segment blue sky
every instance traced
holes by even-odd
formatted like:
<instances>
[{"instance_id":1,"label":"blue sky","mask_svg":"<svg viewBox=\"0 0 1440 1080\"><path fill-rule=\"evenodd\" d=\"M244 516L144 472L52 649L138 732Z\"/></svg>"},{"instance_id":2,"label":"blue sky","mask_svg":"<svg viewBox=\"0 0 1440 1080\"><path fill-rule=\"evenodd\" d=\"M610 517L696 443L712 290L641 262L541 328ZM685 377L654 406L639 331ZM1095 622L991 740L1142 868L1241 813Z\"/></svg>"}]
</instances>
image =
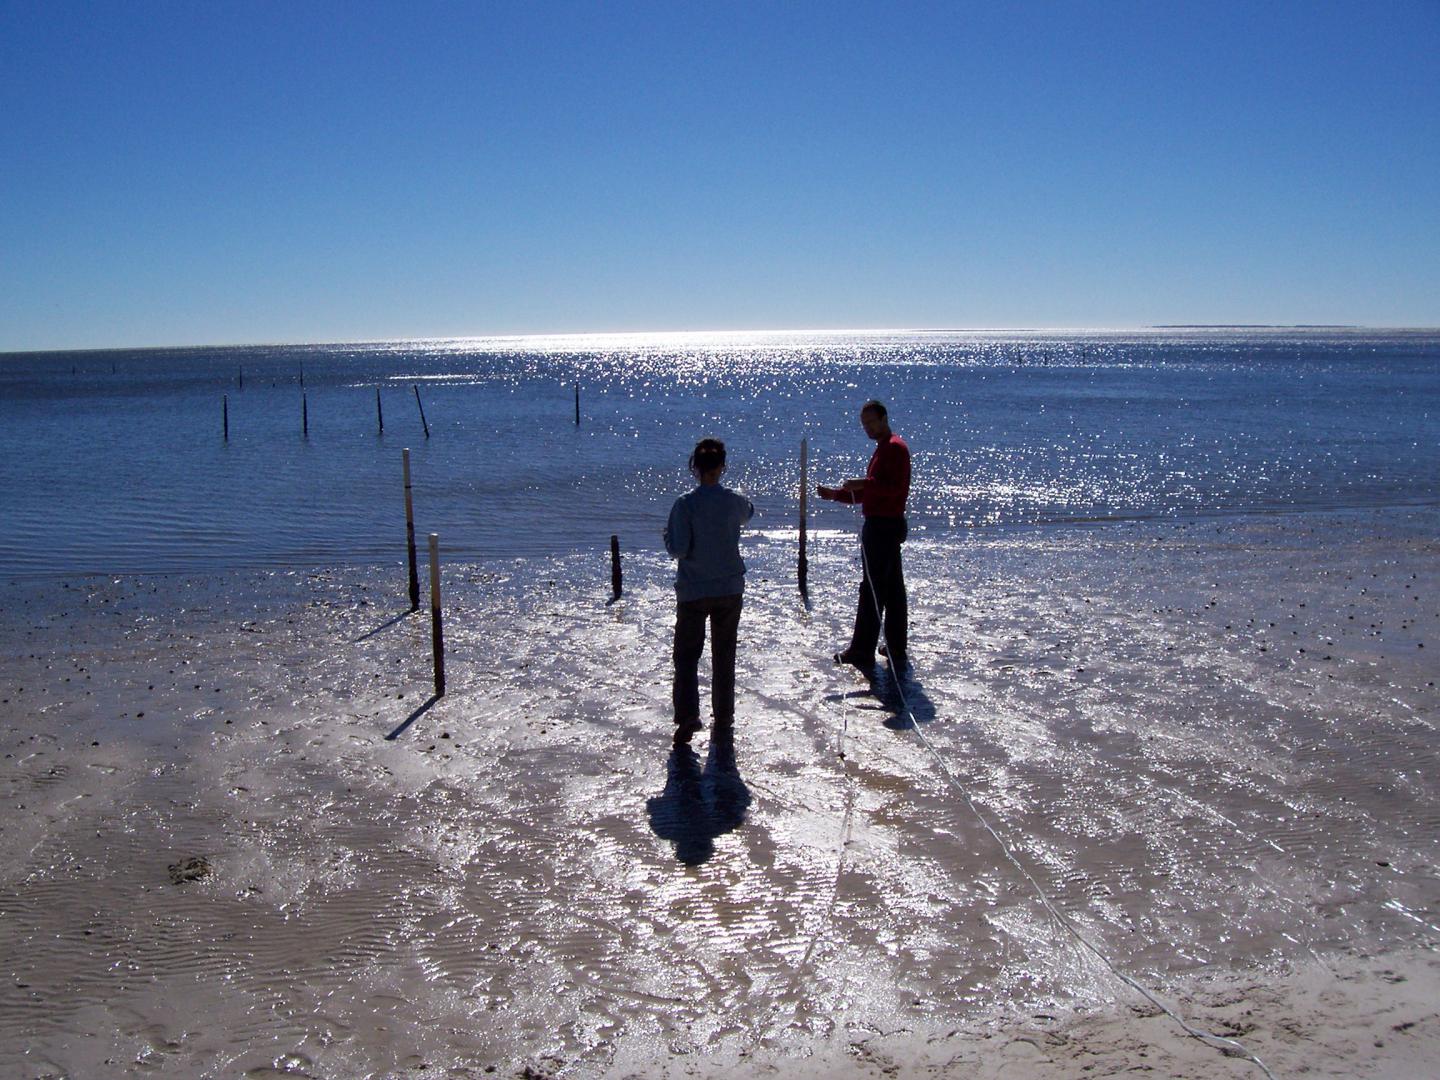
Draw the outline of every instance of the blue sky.
<instances>
[{"instance_id":1,"label":"blue sky","mask_svg":"<svg viewBox=\"0 0 1440 1080\"><path fill-rule=\"evenodd\" d=\"M1191 323L1440 324L1440 2L774 3L0 3L0 349L425 337L561 331L903 327L1075 327Z\"/></svg>"}]
</instances>

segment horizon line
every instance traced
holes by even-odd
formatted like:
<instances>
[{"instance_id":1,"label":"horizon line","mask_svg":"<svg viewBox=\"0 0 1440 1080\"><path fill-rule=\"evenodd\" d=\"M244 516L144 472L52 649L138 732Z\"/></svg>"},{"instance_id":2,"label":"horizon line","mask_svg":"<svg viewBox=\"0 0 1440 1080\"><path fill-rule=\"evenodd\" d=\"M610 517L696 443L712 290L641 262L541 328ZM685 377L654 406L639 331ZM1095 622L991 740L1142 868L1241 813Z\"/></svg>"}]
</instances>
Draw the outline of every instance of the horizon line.
<instances>
[{"instance_id":1,"label":"horizon line","mask_svg":"<svg viewBox=\"0 0 1440 1080\"><path fill-rule=\"evenodd\" d=\"M408 337L372 337L349 339L256 341L32 347L0 349L0 355L213 349L346 346L478 342L516 342L551 339L694 338L817 336L823 335L846 336L975 334L980 335L1022 334L1051 335L1076 334L1115 334L1173 330L1204 331L1246 330L1311 331L1440 332L1440 326L1307 323L1173 323L1124 326L1086 326L912 327L659 330L548 331Z\"/></svg>"}]
</instances>

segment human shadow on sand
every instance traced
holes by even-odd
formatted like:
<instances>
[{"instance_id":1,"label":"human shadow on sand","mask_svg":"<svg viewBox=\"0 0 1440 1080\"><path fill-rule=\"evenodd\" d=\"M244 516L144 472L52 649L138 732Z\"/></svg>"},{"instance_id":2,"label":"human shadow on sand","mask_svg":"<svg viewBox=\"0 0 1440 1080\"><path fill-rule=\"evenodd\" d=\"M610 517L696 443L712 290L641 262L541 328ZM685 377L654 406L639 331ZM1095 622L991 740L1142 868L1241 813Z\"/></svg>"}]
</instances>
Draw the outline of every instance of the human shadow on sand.
<instances>
[{"instance_id":1,"label":"human shadow on sand","mask_svg":"<svg viewBox=\"0 0 1440 1080\"><path fill-rule=\"evenodd\" d=\"M827 695L825 701L838 703L855 700L857 709L885 712L884 726L892 730L909 730L917 724L929 723L935 719L936 709L911 667L897 676L887 665L880 665L867 675L868 688ZM870 699L871 704L859 699Z\"/></svg>"},{"instance_id":2,"label":"human shadow on sand","mask_svg":"<svg viewBox=\"0 0 1440 1080\"><path fill-rule=\"evenodd\" d=\"M936 715L935 707L910 667L897 675L891 668L881 666L872 683L872 691L890 715L884 721L885 726L893 730L905 730L933 721Z\"/></svg>"},{"instance_id":3,"label":"human shadow on sand","mask_svg":"<svg viewBox=\"0 0 1440 1080\"><path fill-rule=\"evenodd\" d=\"M736 761L733 736L713 735L703 767L696 752L687 744L673 747L667 765L667 778L664 791L647 802L651 828L656 835L674 844L677 861L692 866L703 864L714 854L716 838L739 827L744 822L751 799L749 790L740 775Z\"/></svg>"}]
</instances>

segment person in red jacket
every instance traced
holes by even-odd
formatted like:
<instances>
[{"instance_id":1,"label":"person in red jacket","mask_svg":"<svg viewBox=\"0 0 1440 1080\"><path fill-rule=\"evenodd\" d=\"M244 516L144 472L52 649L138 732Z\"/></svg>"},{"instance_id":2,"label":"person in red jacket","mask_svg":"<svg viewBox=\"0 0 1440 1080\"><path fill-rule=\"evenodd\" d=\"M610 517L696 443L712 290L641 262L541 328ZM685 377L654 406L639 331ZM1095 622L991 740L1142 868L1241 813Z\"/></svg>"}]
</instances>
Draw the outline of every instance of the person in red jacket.
<instances>
[{"instance_id":1,"label":"person in red jacket","mask_svg":"<svg viewBox=\"0 0 1440 1080\"><path fill-rule=\"evenodd\" d=\"M819 497L861 506L864 518L861 534L863 572L854 629L848 648L834 656L836 662L852 664L866 673L874 669L877 643L883 618L885 644L880 653L888 656L892 671L899 672L908 665L908 611L900 548L908 533L905 509L911 478L910 450L904 440L890 429L886 407L875 399L862 406L859 419L867 435L877 443L864 478L847 479L841 488L817 486Z\"/></svg>"}]
</instances>

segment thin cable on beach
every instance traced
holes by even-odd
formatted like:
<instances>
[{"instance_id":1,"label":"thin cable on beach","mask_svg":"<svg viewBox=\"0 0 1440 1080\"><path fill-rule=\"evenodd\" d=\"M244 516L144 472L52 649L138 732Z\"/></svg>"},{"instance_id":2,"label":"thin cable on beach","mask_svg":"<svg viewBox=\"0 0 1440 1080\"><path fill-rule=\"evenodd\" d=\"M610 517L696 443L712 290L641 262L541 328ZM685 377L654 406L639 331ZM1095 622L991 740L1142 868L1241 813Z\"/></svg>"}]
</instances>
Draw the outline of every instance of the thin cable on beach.
<instances>
[{"instance_id":1,"label":"thin cable on beach","mask_svg":"<svg viewBox=\"0 0 1440 1080\"><path fill-rule=\"evenodd\" d=\"M908 703L899 670L892 667L895 684L905 716L909 718L910 728L934 759L941 773L960 795L972 813L999 847L1004 856L1029 884L1050 916L1080 945L1098 959L1111 973L1171 1019L1188 1035L1226 1054L1242 1057L1260 1069L1269 1080L1277 1079L1261 1059L1236 1040L1196 1028L1131 976L1119 968L1102 949L1088 939L1054 903L1035 877L1027 870L1005 841L978 808L965 786L956 778L921 728ZM881 609L866 558L862 539L860 544L863 575L878 617ZM886 634L886 648L889 656L895 655Z\"/></svg>"},{"instance_id":2,"label":"thin cable on beach","mask_svg":"<svg viewBox=\"0 0 1440 1080\"><path fill-rule=\"evenodd\" d=\"M846 763L843 744L848 723L850 704L847 695L842 697L842 712L843 716L841 742L836 752L842 763L841 768L845 775L845 806L840 833L840 839L830 897L821 921L820 927L812 937L803 955L797 964L787 987L787 995L792 995L799 980L809 966L810 960L824 930L832 921L840 889L840 881L844 871L847 852L851 842L853 827L855 800L855 786Z\"/></svg>"}]
</instances>

